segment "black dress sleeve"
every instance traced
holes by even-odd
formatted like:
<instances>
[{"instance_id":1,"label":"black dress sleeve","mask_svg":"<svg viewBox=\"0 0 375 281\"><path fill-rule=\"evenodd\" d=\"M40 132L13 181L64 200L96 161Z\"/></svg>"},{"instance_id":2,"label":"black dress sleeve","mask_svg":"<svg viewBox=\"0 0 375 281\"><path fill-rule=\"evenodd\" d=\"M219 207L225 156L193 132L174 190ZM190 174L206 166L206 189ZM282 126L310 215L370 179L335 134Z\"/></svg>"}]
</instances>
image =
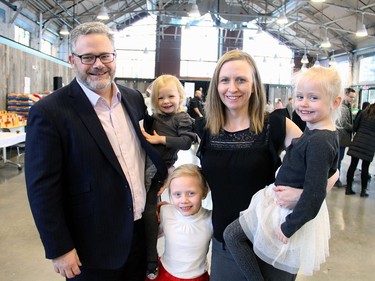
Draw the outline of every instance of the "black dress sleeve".
<instances>
[{"instance_id":1,"label":"black dress sleeve","mask_svg":"<svg viewBox=\"0 0 375 281\"><path fill-rule=\"evenodd\" d=\"M280 154L284 148L284 144L286 133L286 117L282 116L278 114L272 114L272 112L269 116L269 149L273 158L274 168L275 173L276 171L281 164L281 161Z\"/></svg>"}]
</instances>

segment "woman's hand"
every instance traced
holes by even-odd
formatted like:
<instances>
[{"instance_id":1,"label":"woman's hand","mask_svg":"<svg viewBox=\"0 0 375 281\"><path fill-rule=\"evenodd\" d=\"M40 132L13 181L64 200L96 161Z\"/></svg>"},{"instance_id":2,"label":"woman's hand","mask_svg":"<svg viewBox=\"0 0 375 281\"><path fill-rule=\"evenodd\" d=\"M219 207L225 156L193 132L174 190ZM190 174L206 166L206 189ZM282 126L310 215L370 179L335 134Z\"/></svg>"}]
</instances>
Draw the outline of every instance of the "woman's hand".
<instances>
[{"instance_id":1,"label":"woman's hand","mask_svg":"<svg viewBox=\"0 0 375 281\"><path fill-rule=\"evenodd\" d=\"M329 192L335 184L336 182L339 178L339 170L336 170L335 174L334 174L328 179L327 188L327 192Z\"/></svg>"},{"instance_id":2,"label":"woman's hand","mask_svg":"<svg viewBox=\"0 0 375 281\"><path fill-rule=\"evenodd\" d=\"M276 202L279 206L292 210L296 205L301 195L303 190L286 186L282 186L281 185L273 187L274 192L275 190L276 198Z\"/></svg>"},{"instance_id":3,"label":"woman's hand","mask_svg":"<svg viewBox=\"0 0 375 281\"><path fill-rule=\"evenodd\" d=\"M285 244L289 243L288 242L288 239L283 233L280 226L279 226L277 230L277 236L279 240Z\"/></svg>"},{"instance_id":4,"label":"woman's hand","mask_svg":"<svg viewBox=\"0 0 375 281\"><path fill-rule=\"evenodd\" d=\"M273 187L274 192L275 190L276 198L276 202L279 206L292 210L296 205L302 193L303 189L299 189L286 186L280 186L282 185ZM335 171L337 172L328 179L327 188L327 192L329 192L332 188L337 180L339 176L339 171Z\"/></svg>"}]
</instances>

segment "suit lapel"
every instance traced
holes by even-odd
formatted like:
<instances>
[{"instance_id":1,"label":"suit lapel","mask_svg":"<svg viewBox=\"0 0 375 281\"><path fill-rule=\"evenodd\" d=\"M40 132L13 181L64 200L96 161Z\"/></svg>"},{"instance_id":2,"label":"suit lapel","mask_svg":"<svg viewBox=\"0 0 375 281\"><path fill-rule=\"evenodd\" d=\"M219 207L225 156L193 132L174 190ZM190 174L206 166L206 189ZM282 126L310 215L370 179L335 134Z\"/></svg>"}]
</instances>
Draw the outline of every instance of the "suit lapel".
<instances>
[{"instance_id":1,"label":"suit lapel","mask_svg":"<svg viewBox=\"0 0 375 281\"><path fill-rule=\"evenodd\" d=\"M109 161L119 173L125 177L120 164L114 152L106 134L94 109L84 92L75 79L74 79L70 85L69 97L68 101L75 110L77 114L97 144Z\"/></svg>"},{"instance_id":2,"label":"suit lapel","mask_svg":"<svg viewBox=\"0 0 375 281\"><path fill-rule=\"evenodd\" d=\"M127 111L136 133L140 141L142 146L145 150L147 154L155 165L162 179L166 178L168 174L168 171L164 161L163 160L160 155L152 145L146 140L141 131L139 123L139 120L135 118L136 116L135 112L133 112L131 106L133 106L134 105L129 102L127 95L121 92L122 96L122 102Z\"/></svg>"}]
</instances>

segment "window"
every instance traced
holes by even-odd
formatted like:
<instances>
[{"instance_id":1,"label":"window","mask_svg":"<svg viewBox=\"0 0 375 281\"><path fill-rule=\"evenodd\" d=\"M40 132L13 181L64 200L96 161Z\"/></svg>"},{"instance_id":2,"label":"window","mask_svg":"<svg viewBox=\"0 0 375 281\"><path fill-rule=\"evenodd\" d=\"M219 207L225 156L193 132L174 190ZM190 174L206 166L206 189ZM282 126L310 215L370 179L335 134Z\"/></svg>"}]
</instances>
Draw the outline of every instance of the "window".
<instances>
[{"instance_id":1,"label":"window","mask_svg":"<svg viewBox=\"0 0 375 281\"><path fill-rule=\"evenodd\" d=\"M340 61L342 62L338 62L335 67L339 73L342 80L342 83L344 87L346 87L350 86L351 82L349 79L351 77L350 66L349 62L347 61Z\"/></svg>"},{"instance_id":2,"label":"window","mask_svg":"<svg viewBox=\"0 0 375 281\"><path fill-rule=\"evenodd\" d=\"M154 78L155 68L156 37L156 18L150 16L138 21L125 29L115 34L115 46L117 54L117 66L116 77L121 78Z\"/></svg>"},{"instance_id":3,"label":"window","mask_svg":"<svg viewBox=\"0 0 375 281\"><path fill-rule=\"evenodd\" d=\"M180 73L180 77L199 77L208 78L212 77L213 73L218 57L218 30L216 27L212 27L212 21L209 14L206 14L202 23L203 26L192 26L189 28L182 28L181 33L181 50Z\"/></svg>"},{"instance_id":4,"label":"window","mask_svg":"<svg viewBox=\"0 0 375 281\"><path fill-rule=\"evenodd\" d=\"M370 83L374 81L375 73L375 66L374 68L375 62L375 54L370 54L372 55L360 56L359 59L359 80L358 78L359 83Z\"/></svg>"},{"instance_id":5,"label":"window","mask_svg":"<svg viewBox=\"0 0 375 281\"><path fill-rule=\"evenodd\" d=\"M293 57L293 52L286 46L281 44L273 37L265 32L258 32L258 27L254 24L250 29L244 30L243 37L243 50L249 53L254 59L260 72L263 83L272 84L290 85L292 77L293 69L290 62Z\"/></svg>"},{"instance_id":6,"label":"window","mask_svg":"<svg viewBox=\"0 0 375 281\"><path fill-rule=\"evenodd\" d=\"M47 40L43 39L42 40L41 52L46 53L44 54L52 55L52 43Z\"/></svg>"},{"instance_id":7,"label":"window","mask_svg":"<svg viewBox=\"0 0 375 281\"><path fill-rule=\"evenodd\" d=\"M15 38L14 40L19 43L30 47L30 32L16 25L15 26Z\"/></svg>"}]
</instances>

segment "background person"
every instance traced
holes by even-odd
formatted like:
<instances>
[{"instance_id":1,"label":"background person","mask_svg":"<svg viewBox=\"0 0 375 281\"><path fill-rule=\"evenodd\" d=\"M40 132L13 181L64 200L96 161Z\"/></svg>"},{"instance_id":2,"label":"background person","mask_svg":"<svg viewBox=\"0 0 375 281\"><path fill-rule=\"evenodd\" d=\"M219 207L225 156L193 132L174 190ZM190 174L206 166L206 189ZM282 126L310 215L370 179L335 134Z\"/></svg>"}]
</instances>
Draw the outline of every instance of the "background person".
<instances>
[{"instance_id":1,"label":"background person","mask_svg":"<svg viewBox=\"0 0 375 281\"><path fill-rule=\"evenodd\" d=\"M166 167L152 146L145 140L139 127L139 123L144 117L147 111L142 94L137 91L115 84L116 58L113 35L107 26L98 22L89 22L76 27L70 32L71 52L69 59L76 76L70 84L56 91L31 107L28 119L28 129L26 141L25 172L27 192L32 213L42 241L47 258L52 260L55 271L68 279L90 281L144 280L146 269L146 263L144 229L142 218L146 197L144 182L145 158L147 152L157 164L163 178L167 172Z\"/></svg>"},{"instance_id":2,"label":"background person","mask_svg":"<svg viewBox=\"0 0 375 281\"><path fill-rule=\"evenodd\" d=\"M289 97L288 100L288 105L287 103L286 108L288 112L289 118L292 119L293 109L293 97Z\"/></svg>"},{"instance_id":3,"label":"background person","mask_svg":"<svg viewBox=\"0 0 375 281\"><path fill-rule=\"evenodd\" d=\"M268 99L265 109L266 112L270 113L274 111L274 107L271 101L269 100Z\"/></svg>"},{"instance_id":4,"label":"background person","mask_svg":"<svg viewBox=\"0 0 375 281\"><path fill-rule=\"evenodd\" d=\"M375 104L372 104L365 109L361 111L357 117L353 128L356 133L352 142L349 147L347 154L351 156L351 160L350 165L347 171L347 179L346 194L349 195L355 194L352 188L354 175L357 166L360 158L362 160L361 177L361 190L360 197L368 197L367 189L369 176L369 166L373 159L375 150Z\"/></svg>"},{"instance_id":5,"label":"background person","mask_svg":"<svg viewBox=\"0 0 375 281\"><path fill-rule=\"evenodd\" d=\"M338 122L339 141L340 147L340 156L338 166L339 171L341 171L341 162L344 157L346 148L349 146L352 140L353 130L353 119L352 115L351 106L354 102L356 98L356 93L354 89L350 88L346 88L345 93L344 100L341 107L342 111L340 120ZM343 187L340 177L334 185L338 187Z\"/></svg>"},{"instance_id":6,"label":"background person","mask_svg":"<svg viewBox=\"0 0 375 281\"><path fill-rule=\"evenodd\" d=\"M188 108L189 108L188 113L193 119L202 118L204 115L204 110L202 97L202 93L200 90L196 90L193 98L190 100Z\"/></svg>"}]
</instances>

